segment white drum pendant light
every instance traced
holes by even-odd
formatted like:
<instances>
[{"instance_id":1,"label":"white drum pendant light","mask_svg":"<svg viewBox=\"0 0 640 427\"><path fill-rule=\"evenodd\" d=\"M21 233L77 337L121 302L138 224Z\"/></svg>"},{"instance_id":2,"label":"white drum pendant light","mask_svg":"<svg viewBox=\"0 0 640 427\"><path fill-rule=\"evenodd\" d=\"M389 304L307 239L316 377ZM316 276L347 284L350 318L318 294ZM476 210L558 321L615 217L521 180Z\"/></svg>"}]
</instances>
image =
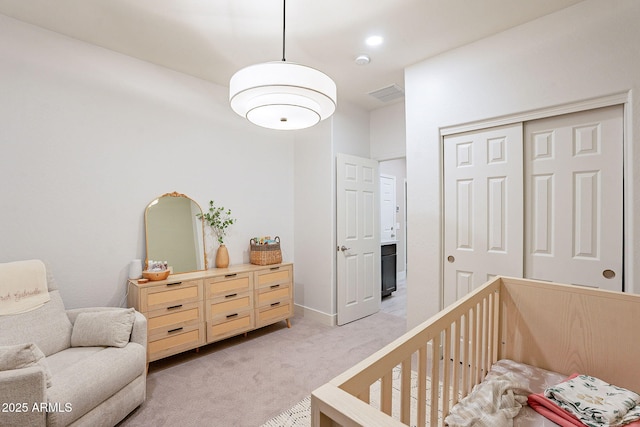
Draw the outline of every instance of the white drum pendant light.
<instances>
[{"instance_id":1,"label":"white drum pendant light","mask_svg":"<svg viewBox=\"0 0 640 427\"><path fill-rule=\"evenodd\" d=\"M283 55L282 60L253 65L237 71L230 80L230 93L229 97L231 108L238 114L259 126L272 129L285 130L301 129L310 127L329 117L334 113L337 103L336 86L332 79L325 74L313 68L295 63L285 62L285 25L286 1L283 0Z\"/></svg>"}]
</instances>

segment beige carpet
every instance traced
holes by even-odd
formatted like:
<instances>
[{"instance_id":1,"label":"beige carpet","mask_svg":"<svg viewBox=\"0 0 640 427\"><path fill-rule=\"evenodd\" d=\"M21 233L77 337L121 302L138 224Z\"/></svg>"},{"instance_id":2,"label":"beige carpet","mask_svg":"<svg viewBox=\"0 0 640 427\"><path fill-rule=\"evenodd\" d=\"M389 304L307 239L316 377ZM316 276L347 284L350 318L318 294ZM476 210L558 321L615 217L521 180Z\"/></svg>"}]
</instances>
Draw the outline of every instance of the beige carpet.
<instances>
[{"instance_id":1,"label":"beige carpet","mask_svg":"<svg viewBox=\"0 0 640 427\"><path fill-rule=\"evenodd\" d=\"M302 401L265 423L260 427L309 427L311 418L310 411L310 397L306 397ZM392 393L392 401L394 404L392 407L392 416L397 419L400 419L400 409L399 402L401 386L401 371L398 367L393 370ZM410 425L414 427L417 423L417 372L411 372L411 420ZM378 381L371 386L370 393L370 405L376 408L380 409L380 384ZM428 396L431 388L431 383L429 378L427 378L426 388ZM426 405L428 415L430 405L427 400ZM439 420L442 418L439 412Z\"/></svg>"},{"instance_id":2,"label":"beige carpet","mask_svg":"<svg viewBox=\"0 0 640 427\"><path fill-rule=\"evenodd\" d=\"M405 331L405 318L380 312L342 327L329 327L303 317L293 317L291 330L282 322L249 333L247 337L239 336L203 347L198 353L192 351L151 363L148 377L146 402L121 423L119 427L148 426L174 426L257 427L309 396L313 390L398 337Z\"/></svg>"}]
</instances>

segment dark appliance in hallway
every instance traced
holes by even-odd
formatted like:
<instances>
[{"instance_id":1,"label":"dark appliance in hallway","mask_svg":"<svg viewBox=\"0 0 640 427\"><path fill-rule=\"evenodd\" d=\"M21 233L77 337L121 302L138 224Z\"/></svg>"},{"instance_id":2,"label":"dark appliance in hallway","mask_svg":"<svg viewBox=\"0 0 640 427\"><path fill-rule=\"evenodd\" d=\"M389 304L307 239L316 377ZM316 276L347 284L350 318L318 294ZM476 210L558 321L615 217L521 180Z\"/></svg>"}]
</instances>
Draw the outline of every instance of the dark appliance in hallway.
<instances>
[{"instance_id":1,"label":"dark appliance in hallway","mask_svg":"<svg viewBox=\"0 0 640 427\"><path fill-rule=\"evenodd\" d=\"M382 297L389 296L392 292L396 290L396 280L397 258L397 246L394 242L390 244L381 244L381 270L382 268L381 277Z\"/></svg>"}]
</instances>

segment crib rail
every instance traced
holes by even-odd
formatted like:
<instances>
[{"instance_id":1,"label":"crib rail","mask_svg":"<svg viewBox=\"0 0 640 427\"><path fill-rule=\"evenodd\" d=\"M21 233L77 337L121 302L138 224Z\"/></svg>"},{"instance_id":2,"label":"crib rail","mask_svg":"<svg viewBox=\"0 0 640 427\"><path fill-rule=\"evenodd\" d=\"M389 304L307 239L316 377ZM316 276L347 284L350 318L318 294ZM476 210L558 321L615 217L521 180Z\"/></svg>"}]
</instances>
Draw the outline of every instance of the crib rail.
<instances>
[{"instance_id":1,"label":"crib rail","mask_svg":"<svg viewBox=\"0 0 640 427\"><path fill-rule=\"evenodd\" d=\"M444 426L443 420L453 405L483 379L493 363L497 362L499 339L499 317L501 278L487 283L438 314L415 328L312 393L312 425L325 427L337 425L347 426L387 427L408 425L427 426Z\"/></svg>"}]
</instances>

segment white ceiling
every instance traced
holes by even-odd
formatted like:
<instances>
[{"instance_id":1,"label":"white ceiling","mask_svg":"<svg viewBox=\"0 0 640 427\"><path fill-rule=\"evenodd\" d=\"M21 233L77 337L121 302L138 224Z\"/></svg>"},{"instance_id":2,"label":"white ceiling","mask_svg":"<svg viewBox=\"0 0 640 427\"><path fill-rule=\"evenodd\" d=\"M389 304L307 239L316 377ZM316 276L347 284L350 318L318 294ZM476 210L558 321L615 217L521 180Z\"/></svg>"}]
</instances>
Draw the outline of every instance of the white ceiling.
<instances>
[{"instance_id":1,"label":"white ceiling","mask_svg":"<svg viewBox=\"0 0 640 427\"><path fill-rule=\"evenodd\" d=\"M369 110L387 105L367 93L395 84L404 89L403 69L407 66L448 50L461 46L575 4L583 0L289 0L287 4L286 27L286 59L320 69L335 80L338 88L338 104L342 98ZM282 59L282 0L0 0L0 13L78 39L225 86L235 71L251 64ZM365 46L364 38L377 33L385 38L384 44L374 48ZM360 66L354 63L355 56L365 53L371 57L370 65Z\"/></svg>"}]
</instances>

